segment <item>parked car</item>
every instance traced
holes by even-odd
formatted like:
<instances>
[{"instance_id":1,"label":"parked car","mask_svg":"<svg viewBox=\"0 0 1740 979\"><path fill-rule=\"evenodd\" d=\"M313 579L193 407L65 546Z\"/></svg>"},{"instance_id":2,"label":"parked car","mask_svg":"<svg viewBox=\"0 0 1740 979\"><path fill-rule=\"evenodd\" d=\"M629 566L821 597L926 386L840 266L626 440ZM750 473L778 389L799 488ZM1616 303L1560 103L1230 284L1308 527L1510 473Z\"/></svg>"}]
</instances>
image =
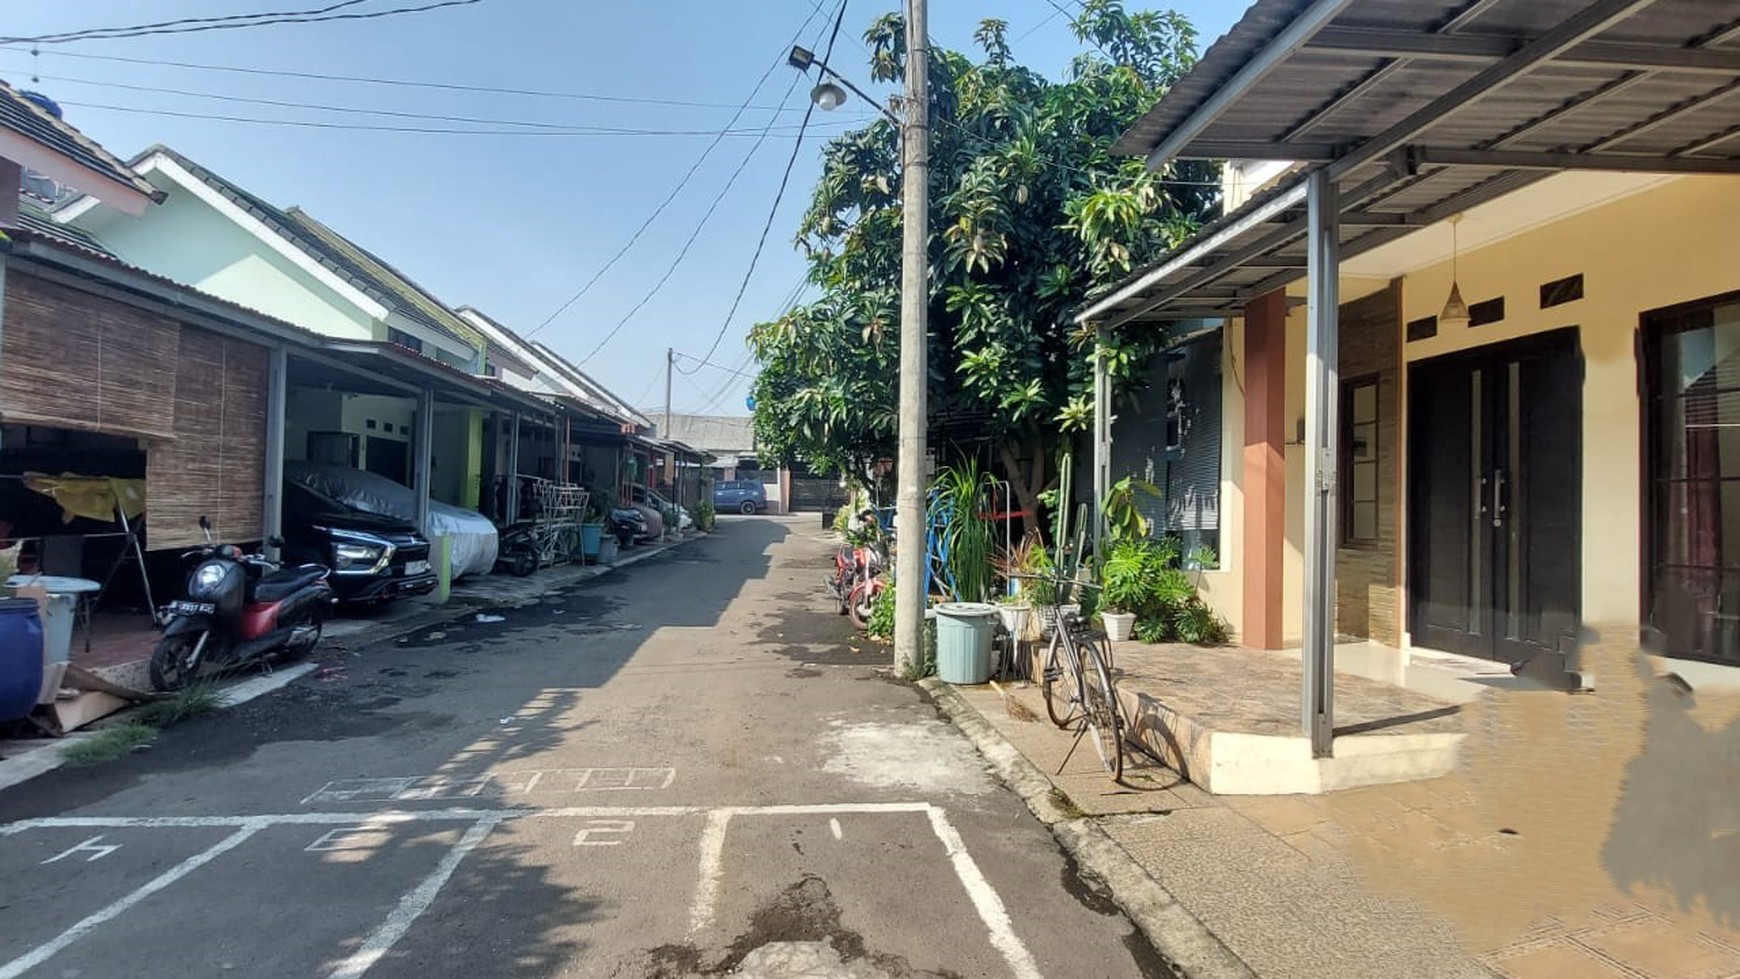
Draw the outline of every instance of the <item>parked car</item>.
<instances>
[{"instance_id":1,"label":"parked car","mask_svg":"<svg viewBox=\"0 0 1740 979\"><path fill-rule=\"evenodd\" d=\"M686 530L693 526L693 519L684 508L678 507L666 497L655 491L644 491L636 486L635 491L636 503L643 503L654 507L662 514L668 512L675 512L678 516L678 530Z\"/></svg>"},{"instance_id":2,"label":"parked car","mask_svg":"<svg viewBox=\"0 0 1740 979\"><path fill-rule=\"evenodd\" d=\"M764 512L769 508L763 484L752 480L728 480L715 483L713 494L713 503L717 512L736 512L746 514Z\"/></svg>"},{"instance_id":3,"label":"parked car","mask_svg":"<svg viewBox=\"0 0 1740 979\"><path fill-rule=\"evenodd\" d=\"M340 602L357 603L381 602L403 595L425 594L435 589L438 581L429 562L429 543L409 522L357 510L307 486L286 479L284 490L283 532L285 564L316 563L334 569L327 580Z\"/></svg>"},{"instance_id":4,"label":"parked car","mask_svg":"<svg viewBox=\"0 0 1740 979\"><path fill-rule=\"evenodd\" d=\"M411 489L389 478L370 472L337 465L296 461L285 463L286 479L325 495L350 508L410 522L416 517L416 497ZM448 541L451 572L455 580L470 574L489 574L493 570L499 551L499 533L494 523L477 511L432 500L429 507L428 532Z\"/></svg>"}]
</instances>

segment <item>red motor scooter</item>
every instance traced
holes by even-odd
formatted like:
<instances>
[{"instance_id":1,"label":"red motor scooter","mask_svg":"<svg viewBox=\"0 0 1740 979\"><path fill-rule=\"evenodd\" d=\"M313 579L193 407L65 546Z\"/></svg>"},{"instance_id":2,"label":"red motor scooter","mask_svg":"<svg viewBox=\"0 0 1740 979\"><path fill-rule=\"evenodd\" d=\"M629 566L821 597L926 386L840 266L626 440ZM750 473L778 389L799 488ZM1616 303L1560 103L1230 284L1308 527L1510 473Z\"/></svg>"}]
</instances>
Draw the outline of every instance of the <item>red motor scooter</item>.
<instances>
[{"instance_id":1,"label":"red motor scooter","mask_svg":"<svg viewBox=\"0 0 1740 979\"><path fill-rule=\"evenodd\" d=\"M877 597L888 587L880 576L887 560L885 539L881 534L874 510L864 510L856 518L859 535L866 542L844 544L836 554L834 574L825 584L835 599L838 613L850 615L854 625L860 630L866 630Z\"/></svg>"},{"instance_id":2,"label":"red motor scooter","mask_svg":"<svg viewBox=\"0 0 1740 979\"><path fill-rule=\"evenodd\" d=\"M307 655L319 641L324 621L336 600L328 582L329 568L311 563L287 569L261 555L248 555L235 545L213 543L210 521L202 515L199 523L208 541L204 547L184 553L183 557L200 559L188 576L184 599L171 602L164 608L164 631L148 665L152 686L161 692L182 689L203 674L263 660L280 651L296 656Z\"/></svg>"}]
</instances>

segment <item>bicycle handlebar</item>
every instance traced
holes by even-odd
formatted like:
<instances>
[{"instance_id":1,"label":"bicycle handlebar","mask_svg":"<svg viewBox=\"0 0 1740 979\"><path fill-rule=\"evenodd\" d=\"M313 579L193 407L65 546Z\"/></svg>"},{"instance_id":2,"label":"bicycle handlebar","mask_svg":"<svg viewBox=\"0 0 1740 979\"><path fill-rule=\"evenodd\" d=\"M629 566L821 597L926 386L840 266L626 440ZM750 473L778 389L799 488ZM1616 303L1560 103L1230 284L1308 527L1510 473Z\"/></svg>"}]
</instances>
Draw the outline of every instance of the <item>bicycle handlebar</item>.
<instances>
[{"instance_id":1,"label":"bicycle handlebar","mask_svg":"<svg viewBox=\"0 0 1740 979\"><path fill-rule=\"evenodd\" d=\"M1004 576L1011 579L1045 581L1057 585L1077 586L1097 590L1103 590L1101 585L1087 581L1059 576L1051 576L1020 573L1012 573Z\"/></svg>"}]
</instances>

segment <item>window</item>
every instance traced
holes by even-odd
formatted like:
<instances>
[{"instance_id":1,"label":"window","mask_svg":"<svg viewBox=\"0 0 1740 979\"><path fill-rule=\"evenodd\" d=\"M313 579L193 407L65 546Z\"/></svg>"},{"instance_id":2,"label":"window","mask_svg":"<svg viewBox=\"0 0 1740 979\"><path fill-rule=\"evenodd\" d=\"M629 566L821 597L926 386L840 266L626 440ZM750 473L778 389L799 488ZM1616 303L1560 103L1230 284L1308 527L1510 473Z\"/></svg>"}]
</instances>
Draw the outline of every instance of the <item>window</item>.
<instances>
[{"instance_id":1,"label":"window","mask_svg":"<svg viewBox=\"0 0 1740 979\"><path fill-rule=\"evenodd\" d=\"M1669 655L1740 664L1740 457L1740 293L1646 316L1646 546L1647 620L1664 635Z\"/></svg>"},{"instance_id":2,"label":"window","mask_svg":"<svg viewBox=\"0 0 1740 979\"><path fill-rule=\"evenodd\" d=\"M420 339L406 332L393 328L389 328L387 338L389 342L419 353L423 352L423 344Z\"/></svg>"},{"instance_id":3,"label":"window","mask_svg":"<svg viewBox=\"0 0 1740 979\"><path fill-rule=\"evenodd\" d=\"M1341 414L1341 433L1342 541L1347 544L1376 544L1379 538L1378 409L1379 386L1376 377L1351 380L1343 384Z\"/></svg>"}]
</instances>

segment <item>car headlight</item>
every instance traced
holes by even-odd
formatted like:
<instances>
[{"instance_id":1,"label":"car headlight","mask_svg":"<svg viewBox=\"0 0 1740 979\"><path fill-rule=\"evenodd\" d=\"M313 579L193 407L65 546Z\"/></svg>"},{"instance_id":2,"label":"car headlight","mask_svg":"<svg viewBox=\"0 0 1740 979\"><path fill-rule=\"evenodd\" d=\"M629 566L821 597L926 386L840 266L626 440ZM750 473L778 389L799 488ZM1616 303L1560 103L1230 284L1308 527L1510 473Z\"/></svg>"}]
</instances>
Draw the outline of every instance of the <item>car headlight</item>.
<instances>
[{"instance_id":1,"label":"car headlight","mask_svg":"<svg viewBox=\"0 0 1740 979\"><path fill-rule=\"evenodd\" d=\"M336 568L342 570L357 566L371 566L378 562L385 551L379 546L355 543L339 543L334 546L334 559Z\"/></svg>"}]
</instances>

